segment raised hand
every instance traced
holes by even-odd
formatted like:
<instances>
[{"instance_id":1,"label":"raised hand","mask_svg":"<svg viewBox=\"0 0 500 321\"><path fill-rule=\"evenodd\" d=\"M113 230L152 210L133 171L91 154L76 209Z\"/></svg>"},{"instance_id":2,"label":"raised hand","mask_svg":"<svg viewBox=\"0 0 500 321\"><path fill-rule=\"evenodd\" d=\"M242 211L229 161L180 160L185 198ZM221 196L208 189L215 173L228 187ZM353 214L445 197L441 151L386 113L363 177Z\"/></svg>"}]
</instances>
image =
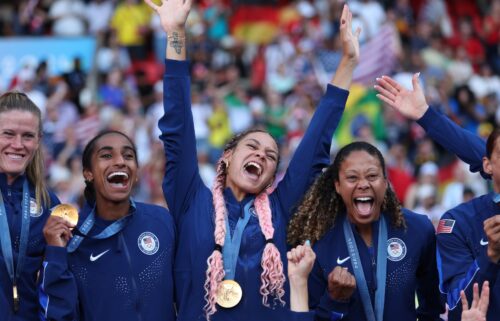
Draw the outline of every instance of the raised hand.
<instances>
[{"instance_id":1,"label":"raised hand","mask_svg":"<svg viewBox=\"0 0 500 321\"><path fill-rule=\"evenodd\" d=\"M340 301L347 301L350 299L356 288L356 283L355 278L347 269L340 266L336 266L330 273L328 277L328 291L330 296L333 300Z\"/></svg>"},{"instance_id":2,"label":"raised hand","mask_svg":"<svg viewBox=\"0 0 500 321\"><path fill-rule=\"evenodd\" d=\"M288 265L288 273L289 279L298 279L302 280L307 281L310 272L311 272L316 256L314 252L307 241L306 244L297 246L287 253Z\"/></svg>"},{"instance_id":3,"label":"raised hand","mask_svg":"<svg viewBox=\"0 0 500 321\"><path fill-rule=\"evenodd\" d=\"M305 245L300 245L293 249L287 253L288 265L288 274L290 286L290 307L292 311L301 312L305 312L309 310L308 301L308 296L307 283L308 277L313 267L316 256L310 245L309 241L306 241Z\"/></svg>"},{"instance_id":4,"label":"raised hand","mask_svg":"<svg viewBox=\"0 0 500 321\"><path fill-rule=\"evenodd\" d=\"M353 72L359 61L360 52L359 43L359 35L362 29L358 28L353 34L352 29L352 14L347 5L344 5L340 21L340 37L342 45L343 56L335 73L331 82L334 85L345 90L349 90L352 82Z\"/></svg>"},{"instance_id":5,"label":"raised hand","mask_svg":"<svg viewBox=\"0 0 500 321\"><path fill-rule=\"evenodd\" d=\"M192 0L160 0L162 5L157 5L151 0L144 0L149 6L159 14L162 26L165 32L169 33L173 31L177 31L184 30L186 21L192 4Z\"/></svg>"},{"instance_id":6,"label":"raised hand","mask_svg":"<svg viewBox=\"0 0 500 321\"><path fill-rule=\"evenodd\" d=\"M473 299L469 310L468 301L463 290L460 294L462 303L462 321L486 321L486 316L489 303L489 294L490 290L488 281L484 281L480 297L479 294L478 284L474 282L473 289Z\"/></svg>"},{"instance_id":7,"label":"raised hand","mask_svg":"<svg viewBox=\"0 0 500 321\"><path fill-rule=\"evenodd\" d=\"M404 116L412 120L417 120L421 118L429 108L423 91L418 80L419 73L413 75L412 82L413 90L408 90L402 86L389 76L384 76L376 79L377 83L378 84L373 87L380 93L376 96L390 106L397 110Z\"/></svg>"},{"instance_id":8,"label":"raised hand","mask_svg":"<svg viewBox=\"0 0 500 321\"><path fill-rule=\"evenodd\" d=\"M72 236L71 229L75 226L72 226L68 221L61 217L50 215L43 229L43 233L47 244L52 246L65 247Z\"/></svg>"},{"instance_id":9,"label":"raised hand","mask_svg":"<svg viewBox=\"0 0 500 321\"><path fill-rule=\"evenodd\" d=\"M357 64L359 60L360 53L359 44L359 36L361 32L361 28L358 27L354 33L352 31L352 14L347 4L345 4L341 15L340 22L340 38L342 43L343 57L353 61Z\"/></svg>"}]
</instances>

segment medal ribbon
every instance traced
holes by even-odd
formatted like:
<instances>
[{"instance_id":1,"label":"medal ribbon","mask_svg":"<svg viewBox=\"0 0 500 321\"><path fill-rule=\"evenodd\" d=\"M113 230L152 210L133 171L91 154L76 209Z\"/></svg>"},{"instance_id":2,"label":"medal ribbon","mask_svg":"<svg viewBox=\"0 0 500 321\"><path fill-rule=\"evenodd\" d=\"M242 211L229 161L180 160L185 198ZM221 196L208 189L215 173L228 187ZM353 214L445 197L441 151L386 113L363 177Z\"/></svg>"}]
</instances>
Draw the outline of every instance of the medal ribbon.
<instances>
[{"instance_id":1,"label":"medal ribbon","mask_svg":"<svg viewBox=\"0 0 500 321\"><path fill-rule=\"evenodd\" d=\"M78 229L81 235L74 235L67 247L67 252L70 253L74 252L79 246L83 240L84 237L95 239L105 239L110 237L118 233L124 229L128 223L132 216L131 214L123 217L117 220L108 226L102 231L98 234L94 236L88 236L88 233L92 228L95 223L95 205L94 208L82 224ZM133 200L130 200L132 206L135 210L135 204Z\"/></svg>"},{"instance_id":2,"label":"medal ribbon","mask_svg":"<svg viewBox=\"0 0 500 321\"><path fill-rule=\"evenodd\" d=\"M29 236L30 224L30 197L27 179L25 179L23 185L22 212L22 218L20 240L19 252L18 254L16 267L14 270L14 262L10 231L8 224L7 215L2 195L0 191L0 239L2 251L7 270L13 286L14 311L18 311L18 305L17 280L19 277L23 266L26 253Z\"/></svg>"},{"instance_id":3,"label":"medal ribbon","mask_svg":"<svg viewBox=\"0 0 500 321\"><path fill-rule=\"evenodd\" d=\"M242 238L243 232L251 216L250 209L253 204L253 199L244 206L244 214L243 218L239 218L233 233L233 237L231 239L229 220L227 216L225 221L226 225L226 232L224 245L223 250L223 261L225 273L225 279L234 280L237 261Z\"/></svg>"},{"instance_id":4,"label":"medal ribbon","mask_svg":"<svg viewBox=\"0 0 500 321\"><path fill-rule=\"evenodd\" d=\"M379 221L379 227L377 251L376 280L378 285L375 294L375 312L373 308L368 288L356 243L351 226L346 216L344 219L343 225L344 235L354 272L357 287L359 291L364 310L368 321L383 321L383 313L384 309L387 262L387 250L386 246L387 240L387 226L383 215L381 213Z\"/></svg>"}]
</instances>

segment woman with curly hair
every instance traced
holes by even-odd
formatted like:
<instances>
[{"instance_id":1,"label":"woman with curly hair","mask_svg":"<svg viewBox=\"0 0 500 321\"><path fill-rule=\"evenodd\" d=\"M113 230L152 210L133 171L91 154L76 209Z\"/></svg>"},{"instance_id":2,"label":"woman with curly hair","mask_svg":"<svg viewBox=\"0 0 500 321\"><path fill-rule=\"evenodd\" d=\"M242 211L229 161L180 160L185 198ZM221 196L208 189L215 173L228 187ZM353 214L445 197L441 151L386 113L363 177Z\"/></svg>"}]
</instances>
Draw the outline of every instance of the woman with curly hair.
<instances>
[{"instance_id":1,"label":"woman with curly hair","mask_svg":"<svg viewBox=\"0 0 500 321\"><path fill-rule=\"evenodd\" d=\"M440 320L439 315L442 310L438 288L438 275L435 256L436 240L433 226L426 216L413 213L401 207L387 179L384 158L378 149L366 142L356 142L343 147L337 154L333 163L316 181L306 194L289 226L288 237L289 244L298 244L308 239L315 243L316 263L310 278L310 300L312 307L316 309L316 320L322 320L390 321L403 320ZM415 309L415 291L418 297L419 307Z\"/></svg>"}]
</instances>

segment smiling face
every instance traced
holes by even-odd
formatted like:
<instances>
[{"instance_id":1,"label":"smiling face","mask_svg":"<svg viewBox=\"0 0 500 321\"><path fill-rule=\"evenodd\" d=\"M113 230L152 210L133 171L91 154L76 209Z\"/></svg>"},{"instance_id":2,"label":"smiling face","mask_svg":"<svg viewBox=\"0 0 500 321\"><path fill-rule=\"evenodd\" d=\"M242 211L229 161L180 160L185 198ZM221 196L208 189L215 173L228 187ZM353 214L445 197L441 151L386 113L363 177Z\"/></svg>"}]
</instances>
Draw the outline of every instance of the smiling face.
<instances>
[{"instance_id":1,"label":"smiling face","mask_svg":"<svg viewBox=\"0 0 500 321\"><path fill-rule=\"evenodd\" d=\"M39 132L40 125L38 117L31 112L14 109L0 113L0 172L5 173L9 184L13 182L18 176L24 173L39 146L40 137Z\"/></svg>"},{"instance_id":2,"label":"smiling face","mask_svg":"<svg viewBox=\"0 0 500 321\"><path fill-rule=\"evenodd\" d=\"M341 197L345 205L350 221L357 225L367 225L378 219L381 211L382 205L388 185L379 159L363 150L354 150L344 158L339 168L339 179L335 183L335 188L337 192Z\"/></svg>"},{"instance_id":3,"label":"smiling face","mask_svg":"<svg viewBox=\"0 0 500 321\"><path fill-rule=\"evenodd\" d=\"M137 179L137 172L138 166L135 148L128 138L123 135L116 133L108 133L97 139L94 144L90 159L90 166L84 166L83 174L87 181L92 181L95 192L96 202L109 201L116 203L127 201L128 202L133 185Z\"/></svg>"},{"instance_id":4,"label":"smiling face","mask_svg":"<svg viewBox=\"0 0 500 321\"><path fill-rule=\"evenodd\" d=\"M233 150L227 151L224 157L229 167L227 170L226 182L226 186L230 188L237 199L241 200L247 194L258 194L268 186L273 181L277 166L279 154L277 145L273 138L267 133L263 132L253 132L248 134L241 139Z\"/></svg>"}]
</instances>

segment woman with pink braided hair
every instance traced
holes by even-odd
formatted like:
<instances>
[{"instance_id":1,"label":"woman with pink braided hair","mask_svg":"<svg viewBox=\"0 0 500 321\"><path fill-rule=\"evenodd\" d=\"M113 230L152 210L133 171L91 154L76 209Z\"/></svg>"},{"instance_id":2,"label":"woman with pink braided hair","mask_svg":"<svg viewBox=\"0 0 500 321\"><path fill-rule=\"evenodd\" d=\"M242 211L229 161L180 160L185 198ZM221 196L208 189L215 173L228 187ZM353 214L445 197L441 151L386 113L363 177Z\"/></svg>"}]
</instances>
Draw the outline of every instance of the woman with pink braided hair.
<instances>
[{"instance_id":1,"label":"woman with pink braided hair","mask_svg":"<svg viewBox=\"0 0 500 321\"><path fill-rule=\"evenodd\" d=\"M352 15L346 5L343 10L340 25L343 55L337 71L321 100L309 127L290 164L286 174L274 191L270 191L279 162L278 144L267 132L257 129L236 135L227 145L217 165L217 175L212 191L203 184L198 169L193 119L191 111L189 65L186 59L186 40L185 23L193 0L163 0L159 6L150 0L144 1L159 14L162 26L167 34L166 65L164 80L164 114L159 123L167 161L163 189L170 210L176 221L178 236L174 274L178 320L298 320L311 319L312 312L291 312L286 304L288 300L286 273L283 263L286 253L286 229L294 207L321 170L329 164L329 154L332 136L343 113L354 69L359 61L359 29L353 34L351 26Z\"/></svg>"}]
</instances>

